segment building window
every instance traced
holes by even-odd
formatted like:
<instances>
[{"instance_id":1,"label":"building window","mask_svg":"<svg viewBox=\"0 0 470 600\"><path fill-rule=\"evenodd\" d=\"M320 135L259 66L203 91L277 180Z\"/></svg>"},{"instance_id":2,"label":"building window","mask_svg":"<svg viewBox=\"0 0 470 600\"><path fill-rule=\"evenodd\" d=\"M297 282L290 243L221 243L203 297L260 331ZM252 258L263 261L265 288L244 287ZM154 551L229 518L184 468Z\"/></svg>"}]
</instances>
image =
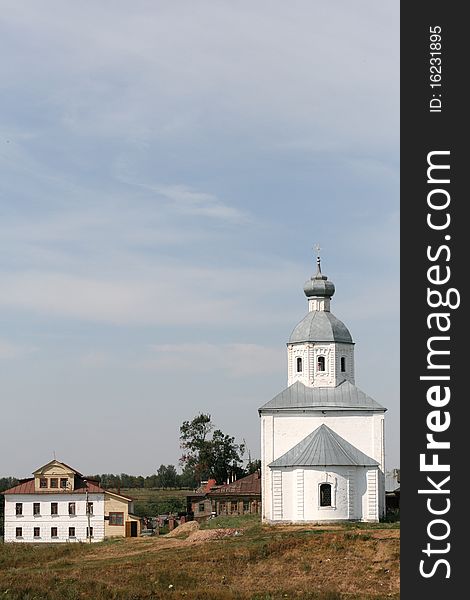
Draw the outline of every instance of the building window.
<instances>
[{"instance_id":1,"label":"building window","mask_svg":"<svg viewBox=\"0 0 470 600\"><path fill-rule=\"evenodd\" d=\"M205 510L205 504L203 503L199 503L198 508L198 512L204 512Z\"/></svg>"},{"instance_id":2,"label":"building window","mask_svg":"<svg viewBox=\"0 0 470 600\"><path fill-rule=\"evenodd\" d=\"M69 538L73 538L77 537L75 535L75 527L69 527Z\"/></svg>"},{"instance_id":3,"label":"building window","mask_svg":"<svg viewBox=\"0 0 470 600\"><path fill-rule=\"evenodd\" d=\"M61 489L65 489L67 488L68 480L67 478L61 478L60 481L60 485Z\"/></svg>"},{"instance_id":4,"label":"building window","mask_svg":"<svg viewBox=\"0 0 470 600\"><path fill-rule=\"evenodd\" d=\"M58 488L58 478L51 478L50 481L50 488Z\"/></svg>"},{"instance_id":5,"label":"building window","mask_svg":"<svg viewBox=\"0 0 470 600\"><path fill-rule=\"evenodd\" d=\"M248 513L250 510L250 505L249 501L245 500L244 502L243 500L243 511L244 513Z\"/></svg>"},{"instance_id":6,"label":"building window","mask_svg":"<svg viewBox=\"0 0 470 600\"><path fill-rule=\"evenodd\" d=\"M325 357L323 356L319 356L317 359L317 370L322 372L325 371Z\"/></svg>"},{"instance_id":7,"label":"building window","mask_svg":"<svg viewBox=\"0 0 470 600\"><path fill-rule=\"evenodd\" d=\"M345 357L341 357L341 372L345 372L346 370L346 361Z\"/></svg>"},{"instance_id":8,"label":"building window","mask_svg":"<svg viewBox=\"0 0 470 600\"><path fill-rule=\"evenodd\" d=\"M33 503L33 515L40 515L40 503Z\"/></svg>"},{"instance_id":9,"label":"building window","mask_svg":"<svg viewBox=\"0 0 470 600\"><path fill-rule=\"evenodd\" d=\"M76 513L76 503L74 502L69 502L68 507L68 514L71 515L75 515Z\"/></svg>"},{"instance_id":10,"label":"building window","mask_svg":"<svg viewBox=\"0 0 470 600\"><path fill-rule=\"evenodd\" d=\"M86 537L89 538L93 538L93 527L88 528L87 526L86 531Z\"/></svg>"},{"instance_id":11,"label":"building window","mask_svg":"<svg viewBox=\"0 0 470 600\"><path fill-rule=\"evenodd\" d=\"M56 527L51 527L51 538L57 538L58 536L58 528Z\"/></svg>"},{"instance_id":12,"label":"building window","mask_svg":"<svg viewBox=\"0 0 470 600\"><path fill-rule=\"evenodd\" d=\"M332 495L331 492L331 484L325 483L324 483L320 485L320 506L323 507L329 507L332 505L331 502Z\"/></svg>"},{"instance_id":13,"label":"building window","mask_svg":"<svg viewBox=\"0 0 470 600\"><path fill-rule=\"evenodd\" d=\"M109 524L115 526L122 526L124 523L124 513L122 512L110 512L109 515Z\"/></svg>"},{"instance_id":14,"label":"building window","mask_svg":"<svg viewBox=\"0 0 470 600\"><path fill-rule=\"evenodd\" d=\"M58 503L56 502L52 502L51 505L51 515L58 515Z\"/></svg>"},{"instance_id":15,"label":"building window","mask_svg":"<svg viewBox=\"0 0 470 600\"><path fill-rule=\"evenodd\" d=\"M47 478L40 478L40 488L42 488L43 489L48 487Z\"/></svg>"},{"instance_id":16,"label":"building window","mask_svg":"<svg viewBox=\"0 0 470 600\"><path fill-rule=\"evenodd\" d=\"M22 538L22 527L16 527L15 534L17 539L18 538Z\"/></svg>"},{"instance_id":17,"label":"building window","mask_svg":"<svg viewBox=\"0 0 470 600\"><path fill-rule=\"evenodd\" d=\"M238 513L238 502L231 501L231 510L232 514L234 514Z\"/></svg>"},{"instance_id":18,"label":"building window","mask_svg":"<svg viewBox=\"0 0 470 600\"><path fill-rule=\"evenodd\" d=\"M297 372L302 372L302 358L298 357L297 356L296 363Z\"/></svg>"},{"instance_id":19,"label":"building window","mask_svg":"<svg viewBox=\"0 0 470 600\"><path fill-rule=\"evenodd\" d=\"M34 527L33 532L33 537L35 538L39 538L40 536L40 528L38 527Z\"/></svg>"},{"instance_id":20,"label":"building window","mask_svg":"<svg viewBox=\"0 0 470 600\"><path fill-rule=\"evenodd\" d=\"M15 511L17 516L19 516L23 515L23 503L16 503Z\"/></svg>"},{"instance_id":21,"label":"building window","mask_svg":"<svg viewBox=\"0 0 470 600\"><path fill-rule=\"evenodd\" d=\"M87 505L87 514L89 515L93 515L93 502L88 502Z\"/></svg>"}]
</instances>

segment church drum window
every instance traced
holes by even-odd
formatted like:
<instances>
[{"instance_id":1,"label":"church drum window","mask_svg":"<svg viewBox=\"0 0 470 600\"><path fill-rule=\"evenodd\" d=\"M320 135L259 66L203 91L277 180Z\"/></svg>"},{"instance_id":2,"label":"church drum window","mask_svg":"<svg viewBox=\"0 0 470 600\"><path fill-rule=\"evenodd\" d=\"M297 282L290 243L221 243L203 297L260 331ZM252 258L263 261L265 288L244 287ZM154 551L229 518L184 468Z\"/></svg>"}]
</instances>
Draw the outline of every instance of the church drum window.
<instances>
[{"instance_id":1,"label":"church drum window","mask_svg":"<svg viewBox=\"0 0 470 600\"><path fill-rule=\"evenodd\" d=\"M331 507L332 505L331 501L332 497L331 489L332 485L328 483L324 483L322 484L321 484L319 489L320 497L320 506L323 507Z\"/></svg>"},{"instance_id":2,"label":"church drum window","mask_svg":"<svg viewBox=\"0 0 470 600\"><path fill-rule=\"evenodd\" d=\"M302 358L298 357L297 356L296 363L296 368L298 373L302 372Z\"/></svg>"},{"instance_id":3,"label":"church drum window","mask_svg":"<svg viewBox=\"0 0 470 600\"><path fill-rule=\"evenodd\" d=\"M319 356L317 359L317 370L322 372L325 371L325 357L323 356Z\"/></svg>"},{"instance_id":4,"label":"church drum window","mask_svg":"<svg viewBox=\"0 0 470 600\"><path fill-rule=\"evenodd\" d=\"M341 372L345 372L346 370L346 359L345 357L341 357Z\"/></svg>"}]
</instances>

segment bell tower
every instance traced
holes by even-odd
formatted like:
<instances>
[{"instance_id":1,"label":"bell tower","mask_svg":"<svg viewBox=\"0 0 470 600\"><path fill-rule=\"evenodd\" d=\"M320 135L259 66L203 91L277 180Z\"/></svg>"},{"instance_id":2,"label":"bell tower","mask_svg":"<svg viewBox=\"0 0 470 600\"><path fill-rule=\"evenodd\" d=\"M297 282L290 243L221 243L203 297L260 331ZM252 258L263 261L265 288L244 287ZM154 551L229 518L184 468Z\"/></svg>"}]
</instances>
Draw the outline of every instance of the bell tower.
<instances>
[{"instance_id":1,"label":"bell tower","mask_svg":"<svg viewBox=\"0 0 470 600\"><path fill-rule=\"evenodd\" d=\"M321 270L321 262L318 245L316 248L317 252L316 263L316 273L304 285L304 292L308 301L308 313L295 327L287 344L288 366L288 386L298 381L309 387L335 387L347 380L354 385L354 343L347 327L331 313L330 308L331 299L335 292L335 286Z\"/></svg>"}]
</instances>

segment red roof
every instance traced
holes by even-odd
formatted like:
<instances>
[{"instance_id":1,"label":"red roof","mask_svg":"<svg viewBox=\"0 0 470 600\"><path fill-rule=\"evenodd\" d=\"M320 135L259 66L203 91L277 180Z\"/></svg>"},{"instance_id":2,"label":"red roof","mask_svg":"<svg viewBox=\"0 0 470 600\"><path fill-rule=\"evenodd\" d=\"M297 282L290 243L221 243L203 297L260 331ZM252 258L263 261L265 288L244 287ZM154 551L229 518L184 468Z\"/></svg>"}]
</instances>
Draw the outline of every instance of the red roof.
<instances>
[{"instance_id":1,"label":"red roof","mask_svg":"<svg viewBox=\"0 0 470 600\"><path fill-rule=\"evenodd\" d=\"M14 487L4 491L3 494L30 494L73 493L84 493L88 490L88 493L103 493L106 491L95 483L90 481L84 482L86 481L76 478L75 483L76 487L73 491L68 489L64 490L59 488L51 490L51 489L43 490L45 489L35 490L34 478L22 481L22 482Z\"/></svg>"},{"instance_id":2,"label":"red roof","mask_svg":"<svg viewBox=\"0 0 470 600\"><path fill-rule=\"evenodd\" d=\"M209 496L216 495L261 495L261 479L259 471L225 485L219 486L209 491Z\"/></svg>"}]
</instances>

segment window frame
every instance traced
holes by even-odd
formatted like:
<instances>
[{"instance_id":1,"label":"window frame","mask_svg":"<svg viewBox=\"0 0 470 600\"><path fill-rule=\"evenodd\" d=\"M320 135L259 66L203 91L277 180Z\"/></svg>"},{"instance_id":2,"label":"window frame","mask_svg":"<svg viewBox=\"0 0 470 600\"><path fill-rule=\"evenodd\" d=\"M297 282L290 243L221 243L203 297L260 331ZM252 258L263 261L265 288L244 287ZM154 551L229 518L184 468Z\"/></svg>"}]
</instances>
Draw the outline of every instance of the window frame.
<instances>
[{"instance_id":1,"label":"window frame","mask_svg":"<svg viewBox=\"0 0 470 600\"><path fill-rule=\"evenodd\" d=\"M345 373L346 371L346 357L342 356L340 359L340 369L342 373Z\"/></svg>"},{"instance_id":2,"label":"window frame","mask_svg":"<svg viewBox=\"0 0 470 600\"><path fill-rule=\"evenodd\" d=\"M58 507L58 502L51 502L50 504L51 516L56 516L59 514Z\"/></svg>"},{"instance_id":3,"label":"window frame","mask_svg":"<svg viewBox=\"0 0 470 600\"><path fill-rule=\"evenodd\" d=\"M296 357L296 372L298 373L302 373L303 371L303 362L301 357Z\"/></svg>"},{"instance_id":4,"label":"window frame","mask_svg":"<svg viewBox=\"0 0 470 600\"><path fill-rule=\"evenodd\" d=\"M68 503L68 515L71 516L76 516L76 502L74 501Z\"/></svg>"},{"instance_id":5,"label":"window frame","mask_svg":"<svg viewBox=\"0 0 470 600\"><path fill-rule=\"evenodd\" d=\"M60 489L67 489L68 485L68 478L60 478L59 485Z\"/></svg>"},{"instance_id":6,"label":"window frame","mask_svg":"<svg viewBox=\"0 0 470 600\"><path fill-rule=\"evenodd\" d=\"M39 480L39 488L42 489L47 489L48 487L48 479L45 477L41 477Z\"/></svg>"},{"instance_id":7,"label":"window frame","mask_svg":"<svg viewBox=\"0 0 470 600\"><path fill-rule=\"evenodd\" d=\"M15 503L15 515L18 516L23 516L23 502L19 502Z\"/></svg>"},{"instance_id":8,"label":"window frame","mask_svg":"<svg viewBox=\"0 0 470 600\"><path fill-rule=\"evenodd\" d=\"M58 538L58 528L57 526L53 526L52 528L51 526L51 539L55 539ZM54 533L55 530L55 535Z\"/></svg>"},{"instance_id":9,"label":"window frame","mask_svg":"<svg viewBox=\"0 0 470 600\"><path fill-rule=\"evenodd\" d=\"M74 526L70 526L68 529L68 537L74 539L76 538L76 529Z\"/></svg>"},{"instance_id":10,"label":"window frame","mask_svg":"<svg viewBox=\"0 0 470 600\"><path fill-rule=\"evenodd\" d=\"M124 526L124 512L114 511L110 512L109 513L109 521L108 521L110 526ZM123 522L114 522L114 521L119 520Z\"/></svg>"},{"instance_id":11,"label":"window frame","mask_svg":"<svg viewBox=\"0 0 470 600\"><path fill-rule=\"evenodd\" d=\"M36 539L41 537L40 532L40 527L34 527L33 530L33 538Z\"/></svg>"},{"instance_id":12,"label":"window frame","mask_svg":"<svg viewBox=\"0 0 470 600\"><path fill-rule=\"evenodd\" d=\"M87 525L86 530L86 538L89 539L94 537L93 530L93 526L88 527Z\"/></svg>"},{"instance_id":13,"label":"window frame","mask_svg":"<svg viewBox=\"0 0 470 600\"><path fill-rule=\"evenodd\" d=\"M334 509L335 507L333 500L334 500L333 495L333 487L332 483L325 481L319 483L318 488L318 504L320 509ZM322 495L322 488L325 488L327 485L329 489L330 499L329 497L330 504L323 504Z\"/></svg>"},{"instance_id":14,"label":"window frame","mask_svg":"<svg viewBox=\"0 0 470 600\"><path fill-rule=\"evenodd\" d=\"M23 538L23 527L16 527L15 530L15 538Z\"/></svg>"},{"instance_id":15,"label":"window frame","mask_svg":"<svg viewBox=\"0 0 470 600\"><path fill-rule=\"evenodd\" d=\"M317 372L323 373L326 372L326 360L325 356L321 355L317 356Z\"/></svg>"},{"instance_id":16,"label":"window frame","mask_svg":"<svg viewBox=\"0 0 470 600\"><path fill-rule=\"evenodd\" d=\"M59 481L57 477L52 477L54 478L50 478L49 483L49 487L52 489L59 489Z\"/></svg>"},{"instance_id":17,"label":"window frame","mask_svg":"<svg viewBox=\"0 0 470 600\"><path fill-rule=\"evenodd\" d=\"M86 505L86 514L92 516L94 515L94 505L93 501L89 501Z\"/></svg>"},{"instance_id":18,"label":"window frame","mask_svg":"<svg viewBox=\"0 0 470 600\"><path fill-rule=\"evenodd\" d=\"M40 516L41 514L41 503L39 502L33 502L33 516Z\"/></svg>"}]
</instances>

